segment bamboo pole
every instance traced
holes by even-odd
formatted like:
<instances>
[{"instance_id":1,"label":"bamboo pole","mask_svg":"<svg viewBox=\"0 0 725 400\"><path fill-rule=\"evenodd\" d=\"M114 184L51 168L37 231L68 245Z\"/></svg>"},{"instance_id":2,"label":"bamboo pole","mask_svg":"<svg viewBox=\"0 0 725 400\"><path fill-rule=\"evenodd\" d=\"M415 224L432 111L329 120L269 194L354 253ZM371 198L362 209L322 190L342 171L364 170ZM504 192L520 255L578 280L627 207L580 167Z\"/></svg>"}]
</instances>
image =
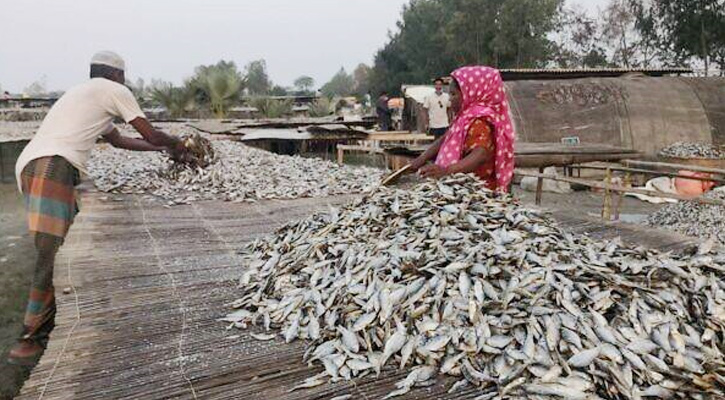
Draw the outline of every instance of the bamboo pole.
<instances>
[{"instance_id":1,"label":"bamboo pole","mask_svg":"<svg viewBox=\"0 0 725 400\"><path fill-rule=\"evenodd\" d=\"M607 169L606 173L605 184L604 199L602 211L602 219L609 221L611 220L611 209L612 203L611 192L610 188L612 185L612 171L609 169Z\"/></svg>"},{"instance_id":2,"label":"bamboo pole","mask_svg":"<svg viewBox=\"0 0 725 400\"><path fill-rule=\"evenodd\" d=\"M557 176L517 171L516 175L523 177L530 177L555 180L589 187L603 190L609 187L610 190L628 193L640 194L649 196L653 196L663 198L669 198L684 201L693 201L704 204L725 206L725 202L721 200L701 197L692 198L685 196L674 194L663 193L635 188L631 188L612 184L608 185L605 183L576 178L566 178Z\"/></svg>"},{"instance_id":3,"label":"bamboo pole","mask_svg":"<svg viewBox=\"0 0 725 400\"><path fill-rule=\"evenodd\" d=\"M543 178L539 177L537 181L536 197L535 202L536 205L539 206L541 205L543 193ZM539 169L539 174L543 174L545 168L541 167Z\"/></svg>"},{"instance_id":4,"label":"bamboo pole","mask_svg":"<svg viewBox=\"0 0 725 400\"><path fill-rule=\"evenodd\" d=\"M725 169L704 167L686 164L678 164L658 162L651 162L635 160L622 160L621 163L626 166L637 167L649 167L657 169L674 170L685 170L697 172L712 173L712 174L725 175Z\"/></svg>"},{"instance_id":5,"label":"bamboo pole","mask_svg":"<svg viewBox=\"0 0 725 400\"><path fill-rule=\"evenodd\" d=\"M713 182L725 184L725 179L716 177L711 177L709 178L688 176L673 172L658 171L647 169L620 167L609 164L605 166L597 165L577 165L574 167L580 169L602 170L604 171L608 169L619 172L636 173L645 175L664 176L675 178L679 178L702 181Z\"/></svg>"}]
</instances>

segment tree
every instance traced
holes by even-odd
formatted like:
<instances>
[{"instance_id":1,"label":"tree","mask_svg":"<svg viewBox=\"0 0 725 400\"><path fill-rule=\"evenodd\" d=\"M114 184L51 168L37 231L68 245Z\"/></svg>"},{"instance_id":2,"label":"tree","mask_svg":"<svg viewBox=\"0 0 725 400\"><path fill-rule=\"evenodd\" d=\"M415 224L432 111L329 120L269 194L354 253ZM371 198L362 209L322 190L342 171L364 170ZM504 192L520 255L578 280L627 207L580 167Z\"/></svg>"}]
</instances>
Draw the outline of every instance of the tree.
<instances>
[{"instance_id":1,"label":"tree","mask_svg":"<svg viewBox=\"0 0 725 400\"><path fill-rule=\"evenodd\" d=\"M164 107L172 118L178 118L182 117L188 112L195 110L196 106L195 101L195 89L191 86L176 87L170 83L159 81L153 81L149 90L151 101L156 104Z\"/></svg>"},{"instance_id":2,"label":"tree","mask_svg":"<svg viewBox=\"0 0 725 400\"><path fill-rule=\"evenodd\" d=\"M719 63L720 55L725 52L725 5L722 0L650 0L647 4L641 1L629 0L635 9L636 26L641 34L648 42L657 44L666 64L679 64L695 60L700 62L704 67L705 75L709 74L712 59Z\"/></svg>"},{"instance_id":3,"label":"tree","mask_svg":"<svg viewBox=\"0 0 725 400\"><path fill-rule=\"evenodd\" d=\"M245 71L247 83L247 89L251 95L263 95L268 94L272 87L272 83L268 77L266 61L262 59L260 60L252 61L245 67Z\"/></svg>"},{"instance_id":4,"label":"tree","mask_svg":"<svg viewBox=\"0 0 725 400\"><path fill-rule=\"evenodd\" d=\"M273 96L288 96L290 91L286 88L279 85L274 85L270 91L269 94Z\"/></svg>"},{"instance_id":5,"label":"tree","mask_svg":"<svg viewBox=\"0 0 725 400\"><path fill-rule=\"evenodd\" d=\"M216 64L205 66L200 66L195 69L195 75L185 83L187 90L194 95L196 103L208 105L212 113L218 118L224 118L229 107L239 101L242 92L244 88L245 82L235 63L222 60Z\"/></svg>"},{"instance_id":6,"label":"tree","mask_svg":"<svg viewBox=\"0 0 725 400\"><path fill-rule=\"evenodd\" d=\"M23 93L31 97L40 97L45 95L48 93L47 86L47 77L44 75L38 80L32 83L23 89Z\"/></svg>"},{"instance_id":7,"label":"tree","mask_svg":"<svg viewBox=\"0 0 725 400\"><path fill-rule=\"evenodd\" d=\"M279 118L291 115L293 111L293 103L291 99L277 100L279 99L273 99L267 96L255 96L250 101L250 105L258 110L260 114L267 118Z\"/></svg>"},{"instance_id":8,"label":"tree","mask_svg":"<svg viewBox=\"0 0 725 400\"><path fill-rule=\"evenodd\" d=\"M367 64L361 63L356 68L353 73L354 84L354 88L353 90L356 96L363 97L367 94L369 94L370 88L370 82L371 68Z\"/></svg>"},{"instance_id":9,"label":"tree","mask_svg":"<svg viewBox=\"0 0 725 400\"><path fill-rule=\"evenodd\" d=\"M591 17L580 7L576 6L563 10L560 16L560 28L557 33L558 41L553 62L559 67L566 68L591 68L607 66L610 64L605 50L601 43L600 27L595 19Z\"/></svg>"},{"instance_id":10,"label":"tree","mask_svg":"<svg viewBox=\"0 0 725 400\"><path fill-rule=\"evenodd\" d=\"M502 3L493 25L497 29L493 33L493 64L498 67L513 68L534 68L543 67L547 64L555 50L555 44L549 37L549 33L555 31L557 18L561 12L564 0L509 0Z\"/></svg>"},{"instance_id":11,"label":"tree","mask_svg":"<svg viewBox=\"0 0 725 400\"><path fill-rule=\"evenodd\" d=\"M308 94L312 92L312 88L314 87L315 81L312 77L303 75L296 79L294 82L295 89L299 92L303 94Z\"/></svg>"},{"instance_id":12,"label":"tree","mask_svg":"<svg viewBox=\"0 0 725 400\"><path fill-rule=\"evenodd\" d=\"M145 107L150 106L150 98L149 87L146 86L145 82L142 78L138 78L134 81L128 82L127 85L132 91L138 101L140 106Z\"/></svg>"},{"instance_id":13,"label":"tree","mask_svg":"<svg viewBox=\"0 0 725 400\"><path fill-rule=\"evenodd\" d=\"M206 77L206 89L210 99L211 110L217 118L224 118L228 109L239 99L243 85L241 75L235 70L211 69Z\"/></svg>"},{"instance_id":14,"label":"tree","mask_svg":"<svg viewBox=\"0 0 725 400\"><path fill-rule=\"evenodd\" d=\"M602 32L605 43L609 46L612 51L612 58L613 62L625 68L629 68L639 63L636 61L637 53L637 44L638 40L635 28L635 15L625 0L611 0L605 9L603 15L603 21Z\"/></svg>"},{"instance_id":15,"label":"tree","mask_svg":"<svg viewBox=\"0 0 725 400\"><path fill-rule=\"evenodd\" d=\"M332 104L331 100L325 97L322 97L315 100L309 107L309 113L310 117L324 117L328 116L333 113Z\"/></svg>"},{"instance_id":16,"label":"tree","mask_svg":"<svg viewBox=\"0 0 725 400\"><path fill-rule=\"evenodd\" d=\"M329 98L350 96L354 93L355 85L354 78L343 69L342 67L334 77L320 89L323 95Z\"/></svg>"},{"instance_id":17,"label":"tree","mask_svg":"<svg viewBox=\"0 0 725 400\"><path fill-rule=\"evenodd\" d=\"M556 54L556 46L549 36L555 29L564 0L413 0L403 8L402 17L386 45L376 53L373 70L369 80L372 90L398 93L402 83L430 83L433 78L449 74L454 69L465 64L484 64L502 68L545 66Z\"/></svg>"}]
</instances>

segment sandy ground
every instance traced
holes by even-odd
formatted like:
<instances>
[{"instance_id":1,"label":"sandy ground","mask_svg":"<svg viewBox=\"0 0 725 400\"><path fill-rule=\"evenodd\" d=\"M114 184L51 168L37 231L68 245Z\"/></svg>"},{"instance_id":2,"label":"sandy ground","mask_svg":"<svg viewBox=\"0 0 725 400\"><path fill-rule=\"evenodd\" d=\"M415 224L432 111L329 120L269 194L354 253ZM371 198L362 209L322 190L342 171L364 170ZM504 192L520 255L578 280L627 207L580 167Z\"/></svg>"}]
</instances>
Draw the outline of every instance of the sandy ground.
<instances>
[{"instance_id":1,"label":"sandy ground","mask_svg":"<svg viewBox=\"0 0 725 400\"><path fill-rule=\"evenodd\" d=\"M595 217L601 217L602 208L604 200L604 194L587 191L580 191L569 194L543 193L541 207L545 209L567 210L571 210L577 214ZM656 205L644 202L631 197L623 197L620 209L620 220L624 222L635 223L641 223L648 215L658 210L664 205ZM531 205L535 205L535 193L524 191L518 187L514 187L514 195L520 199L523 204ZM614 202L617 201L615 196Z\"/></svg>"},{"instance_id":2,"label":"sandy ground","mask_svg":"<svg viewBox=\"0 0 725 400\"><path fill-rule=\"evenodd\" d=\"M0 184L0 357L0 399L10 399L29 373L29 369L6 364L6 356L9 349L15 342L22 329L22 321L35 260L33 243L26 229L22 198L18 192L15 184Z\"/></svg>"}]
</instances>

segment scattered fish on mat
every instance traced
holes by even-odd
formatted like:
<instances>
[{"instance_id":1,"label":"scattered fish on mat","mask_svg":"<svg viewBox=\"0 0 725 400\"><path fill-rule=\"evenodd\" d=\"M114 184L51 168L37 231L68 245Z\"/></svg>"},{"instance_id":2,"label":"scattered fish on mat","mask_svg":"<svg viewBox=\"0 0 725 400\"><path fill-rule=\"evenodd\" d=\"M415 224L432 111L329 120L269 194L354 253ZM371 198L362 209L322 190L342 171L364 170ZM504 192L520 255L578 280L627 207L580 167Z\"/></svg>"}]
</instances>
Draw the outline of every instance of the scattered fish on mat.
<instances>
[{"instance_id":1,"label":"scattered fish on mat","mask_svg":"<svg viewBox=\"0 0 725 400\"><path fill-rule=\"evenodd\" d=\"M720 245L725 245L725 206L699 203L694 201L682 201L677 203L668 205L651 214L647 219L646 224L650 226L668 229L690 236L699 237L705 239L716 239ZM719 188L708 192L703 196L707 198L725 201L725 188Z\"/></svg>"},{"instance_id":2,"label":"scattered fish on mat","mask_svg":"<svg viewBox=\"0 0 725 400\"><path fill-rule=\"evenodd\" d=\"M191 136L184 141L190 146L195 162L191 164L176 163L160 153L148 152L133 152L102 145L95 148L88 163L89 174L99 190L105 192L131 194L149 194L167 201L169 205L184 204L202 200L220 200L242 202L270 199L284 199L311 198L360 193L377 186L385 174L384 170L365 167L342 166L322 159L280 155L253 148L240 143L222 140L211 142L200 136Z\"/></svg>"}]
</instances>

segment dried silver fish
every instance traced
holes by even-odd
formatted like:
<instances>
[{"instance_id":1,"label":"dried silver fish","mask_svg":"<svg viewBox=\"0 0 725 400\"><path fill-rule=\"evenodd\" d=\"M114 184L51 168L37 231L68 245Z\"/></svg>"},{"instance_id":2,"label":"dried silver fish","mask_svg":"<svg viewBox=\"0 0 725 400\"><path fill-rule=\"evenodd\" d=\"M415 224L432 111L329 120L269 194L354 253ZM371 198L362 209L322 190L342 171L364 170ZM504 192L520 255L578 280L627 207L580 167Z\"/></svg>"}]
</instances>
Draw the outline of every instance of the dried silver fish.
<instances>
[{"instance_id":1,"label":"dried silver fish","mask_svg":"<svg viewBox=\"0 0 725 400\"><path fill-rule=\"evenodd\" d=\"M250 202L266 199L289 199L331 196L364 192L378 185L385 174L384 170L365 167L342 166L322 159L284 156L249 147L243 144L224 140L211 142L201 136L188 136L185 140L191 148L194 161L190 164L174 163L161 153L133 152L118 149L105 145L96 146L88 163L89 174L100 191L114 193L137 194L148 194L167 201L169 205L184 204L204 200L221 200L239 202Z\"/></svg>"},{"instance_id":2,"label":"dried silver fish","mask_svg":"<svg viewBox=\"0 0 725 400\"><path fill-rule=\"evenodd\" d=\"M512 198L487 191L479 180L466 175L457 175L437 181L426 181L408 190L380 188L338 210L289 223L274 234L247 246L242 252L244 270L235 311L225 320L254 325L267 314L288 340L310 339L309 362L322 364L329 380L351 379L390 368L413 366L411 371L386 398L398 396L430 383L438 373L456 376L481 389L483 398L528 398L611 399L656 396L691 399L693 393L705 393L716 399L725 395L723 376L725 324L725 258L708 244L692 255L675 255L626 246L618 241L601 242L565 231L546 216L518 205ZM306 333L315 330L317 339Z\"/></svg>"}]
</instances>

